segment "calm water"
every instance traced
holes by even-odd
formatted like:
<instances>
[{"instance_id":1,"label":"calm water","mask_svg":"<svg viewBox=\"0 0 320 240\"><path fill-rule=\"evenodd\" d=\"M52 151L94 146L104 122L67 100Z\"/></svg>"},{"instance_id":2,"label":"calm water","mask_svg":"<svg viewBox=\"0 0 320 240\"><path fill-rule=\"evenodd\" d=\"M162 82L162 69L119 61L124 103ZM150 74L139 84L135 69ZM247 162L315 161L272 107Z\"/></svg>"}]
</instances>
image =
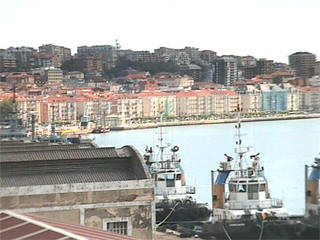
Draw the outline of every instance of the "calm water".
<instances>
[{"instance_id":1,"label":"calm water","mask_svg":"<svg viewBox=\"0 0 320 240\"><path fill-rule=\"evenodd\" d=\"M265 168L265 174L270 186L272 197L284 200L285 207L290 213L297 214L302 214L304 210L304 165L313 163L315 157L320 151L320 119L308 119L304 120L273 121L242 123L243 141L243 145L248 146L253 146L250 153L255 153L260 152L261 160ZM210 175L210 170L214 170L218 168L220 161L224 160L224 152L233 156L235 143L235 131L234 124L216 124L214 125L184 126L164 128L165 133L165 142L171 143L171 146L177 145L181 148L179 152L182 160L182 165L186 174L188 185L195 185L197 189L197 198L199 202L207 202L211 204ZM158 135L158 129L145 129L143 130L135 130L112 132L105 134L101 134L91 135L99 146L110 146L121 147L125 145L133 145L143 154L146 146L156 146Z\"/></svg>"}]
</instances>

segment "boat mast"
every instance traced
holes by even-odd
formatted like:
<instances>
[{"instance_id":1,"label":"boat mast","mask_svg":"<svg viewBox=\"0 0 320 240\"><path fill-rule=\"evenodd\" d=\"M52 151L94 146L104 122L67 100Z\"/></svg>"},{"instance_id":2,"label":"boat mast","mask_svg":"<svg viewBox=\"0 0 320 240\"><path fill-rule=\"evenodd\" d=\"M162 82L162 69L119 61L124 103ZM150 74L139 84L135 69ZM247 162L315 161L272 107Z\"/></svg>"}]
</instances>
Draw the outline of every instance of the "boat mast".
<instances>
[{"instance_id":1,"label":"boat mast","mask_svg":"<svg viewBox=\"0 0 320 240\"><path fill-rule=\"evenodd\" d=\"M162 119L163 115L161 112L160 117L160 121L159 132L159 136L160 134L158 141L159 139L160 145L159 144L160 154L160 160L162 163L163 159L163 155L165 147L164 145L163 147L163 139L162 124Z\"/></svg>"},{"instance_id":2,"label":"boat mast","mask_svg":"<svg viewBox=\"0 0 320 240\"><path fill-rule=\"evenodd\" d=\"M235 126L236 130L237 128L237 134L236 132L237 139L236 143L237 147L235 149L235 153L237 154L237 158L239 165L240 172L242 178L244 175L243 162L243 158L244 154L248 152L250 148L250 146L244 147L242 146L242 142L241 135L242 137L241 130L241 112L240 103L239 101L237 108L237 122Z\"/></svg>"}]
</instances>

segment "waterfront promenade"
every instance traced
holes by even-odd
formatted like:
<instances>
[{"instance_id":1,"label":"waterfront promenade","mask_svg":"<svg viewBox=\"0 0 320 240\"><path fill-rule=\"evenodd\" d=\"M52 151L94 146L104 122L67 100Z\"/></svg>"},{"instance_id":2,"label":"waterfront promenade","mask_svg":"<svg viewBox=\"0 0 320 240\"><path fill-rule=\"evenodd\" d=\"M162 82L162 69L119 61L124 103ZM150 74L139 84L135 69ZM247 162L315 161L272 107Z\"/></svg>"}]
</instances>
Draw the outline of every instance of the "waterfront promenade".
<instances>
[{"instance_id":1,"label":"waterfront promenade","mask_svg":"<svg viewBox=\"0 0 320 240\"><path fill-rule=\"evenodd\" d=\"M275 115L259 117L252 117L242 118L242 122L268 121L283 120L305 119L314 118L320 118L320 113L311 113L307 114L295 114L289 115L291 114L281 115ZM176 126L195 125L210 124L214 124L231 123L236 122L236 118L226 118L222 119L212 119L190 120L178 120L167 122L162 122L161 126ZM115 131L124 130L138 129L155 128L160 126L160 123L156 122L152 122L148 123L140 123L124 124L123 126L115 127L111 127L111 130Z\"/></svg>"}]
</instances>

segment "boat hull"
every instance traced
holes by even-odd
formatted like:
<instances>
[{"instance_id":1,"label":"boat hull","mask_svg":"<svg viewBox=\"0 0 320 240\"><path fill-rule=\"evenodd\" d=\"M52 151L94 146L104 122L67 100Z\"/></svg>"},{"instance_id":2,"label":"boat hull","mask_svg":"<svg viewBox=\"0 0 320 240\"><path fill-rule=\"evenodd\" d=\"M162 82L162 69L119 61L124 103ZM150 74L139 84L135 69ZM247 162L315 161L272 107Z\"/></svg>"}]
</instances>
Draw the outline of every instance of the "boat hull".
<instances>
[{"instance_id":1,"label":"boat hull","mask_svg":"<svg viewBox=\"0 0 320 240\"><path fill-rule=\"evenodd\" d=\"M156 210L156 221L157 223L161 222L165 220L166 223L171 222L177 222L198 221L208 221L210 216L211 212L208 207L204 206L199 206L198 204L195 204L187 206L185 205L179 206L173 209L173 207L165 206L157 207Z\"/></svg>"},{"instance_id":2,"label":"boat hull","mask_svg":"<svg viewBox=\"0 0 320 240\"><path fill-rule=\"evenodd\" d=\"M295 222L288 220L282 220L278 221L264 222L263 226L262 228L262 224L256 221L228 222L220 222L210 223L204 224L203 229L202 236L213 236L219 239L228 239L227 233L231 239L235 239L239 240L246 239L267 239L273 240L277 239L281 240L290 239L319 239L319 229L313 228L306 225L299 221Z\"/></svg>"}]
</instances>

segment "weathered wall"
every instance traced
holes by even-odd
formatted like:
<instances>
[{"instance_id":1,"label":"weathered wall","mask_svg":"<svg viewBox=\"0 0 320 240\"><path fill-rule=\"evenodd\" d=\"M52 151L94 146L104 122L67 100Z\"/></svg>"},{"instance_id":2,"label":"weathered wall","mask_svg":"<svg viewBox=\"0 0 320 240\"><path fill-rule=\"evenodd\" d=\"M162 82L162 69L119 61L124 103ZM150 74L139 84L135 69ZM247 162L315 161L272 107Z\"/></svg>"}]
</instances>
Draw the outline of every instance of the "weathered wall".
<instances>
[{"instance_id":1,"label":"weathered wall","mask_svg":"<svg viewBox=\"0 0 320 240\"><path fill-rule=\"evenodd\" d=\"M1 188L0 209L10 209L19 212L26 212L64 222L89 226L104 229L102 220L122 217L130 219L130 223L132 236L142 239L153 239L153 231L155 218L154 213L154 182L144 181L127 181L120 185L116 182L113 184L102 184L99 192L99 184L79 184L67 186L59 185L30 187L21 187Z\"/></svg>"},{"instance_id":2,"label":"weathered wall","mask_svg":"<svg viewBox=\"0 0 320 240\"><path fill-rule=\"evenodd\" d=\"M76 205L83 204L106 203L126 202L139 201L153 201L153 189L140 189L118 190L87 192L45 194L29 195L15 196L1 197L0 205L0 209L32 208L46 207L55 206Z\"/></svg>"},{"instance_id":3,"label":"weathered wall","mask_svg":"<svg viewBox=\"0 0 320 240\"><path fill-rule=\"evenodd\" d=\"M80 221L80 211L78 210L69 210L65 211L51 211L37 212L33 212L30 214L35 215L42 217L54 219L60 222L76 224L80 224L79 219Z\"/></svg>"},{"instance_id":4,"label":"weathered wall","mask_svg":"<svg viewBox=\"0 0 320 240\"><path fill-rule=\"evenodd\" d=\"M131 221L132 229L132 235L140 239L152 239L152 210L151 206L133 206L129 207L104 208L85 209L85 226L95 227L103 230L103 219L114 218L129 217Z\"/></svg>"}]
</instances>

